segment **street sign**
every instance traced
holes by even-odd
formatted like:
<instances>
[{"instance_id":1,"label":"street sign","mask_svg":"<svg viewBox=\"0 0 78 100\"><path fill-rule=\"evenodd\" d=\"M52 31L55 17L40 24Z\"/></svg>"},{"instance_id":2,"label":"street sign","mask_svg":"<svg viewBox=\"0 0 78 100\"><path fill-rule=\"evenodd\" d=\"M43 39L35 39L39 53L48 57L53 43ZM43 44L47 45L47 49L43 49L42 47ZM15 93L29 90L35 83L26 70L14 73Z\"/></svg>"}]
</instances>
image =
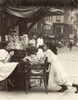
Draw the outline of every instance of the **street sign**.
<instances>
[{"instance_id":1,"label":"street sign","mask_svg":"<svg viewBox=\"0 0 78 100\"><path fill-rule=\"evenodd\" d=\"M45 24L44 29L49 29L50 31L51 27L50 25L46 25Z\"/></svg>"},{"instance_id":2,"label":"street sign","mask_svg":"<svg viewBox=\"0 0 78 100\"><path fill-rule=\"evenodd\" d=\"M70 34L69 37L70 38L74 38L74 34Z\"/></svg>"},{"instance_id":3,"label":"street sign","mask_svg":"<svg viewBox=\"0 0 78 100\"><path fill-rule=\"evenodd\" d=\"M50 25L52 25L52 22L46 21L45 20L45 24Z\"/></svg>"}]
</instances>

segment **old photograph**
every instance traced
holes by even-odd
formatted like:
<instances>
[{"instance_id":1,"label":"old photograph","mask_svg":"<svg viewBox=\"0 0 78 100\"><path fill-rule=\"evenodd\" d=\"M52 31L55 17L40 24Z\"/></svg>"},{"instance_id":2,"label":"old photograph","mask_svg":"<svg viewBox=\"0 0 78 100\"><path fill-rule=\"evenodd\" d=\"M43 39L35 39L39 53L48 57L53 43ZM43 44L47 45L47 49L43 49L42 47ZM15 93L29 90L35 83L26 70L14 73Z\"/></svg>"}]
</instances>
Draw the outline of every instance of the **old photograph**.
<instances>
[{"instance_id":1,"label":"old photograph","mask_svg":"<svg viewBox=\"0 0 78 100\"><path fill-rule=\"evenodd\" d=\"M0 96L1 100L53 100L78 100L78 0L0 0Z\"/></svg>"}]
</instances>

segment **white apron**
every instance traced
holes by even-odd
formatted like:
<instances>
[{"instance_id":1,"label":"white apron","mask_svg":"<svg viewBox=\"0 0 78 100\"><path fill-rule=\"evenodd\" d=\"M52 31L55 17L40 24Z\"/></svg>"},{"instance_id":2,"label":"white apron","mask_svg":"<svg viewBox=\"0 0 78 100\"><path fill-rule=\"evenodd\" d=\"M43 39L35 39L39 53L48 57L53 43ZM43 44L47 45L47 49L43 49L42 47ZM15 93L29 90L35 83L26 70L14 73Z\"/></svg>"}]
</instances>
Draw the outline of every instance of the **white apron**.
<instances>
[{"instance_id":1,"label":"white apron","mask_svg":"<svg viewBox=\"0 0 78 100\"><path fill-rule=\"evenodd\" d=\"M0 81L4 80L5 79L12 73L16 66L17 66L18 62L9 62L3 63L2 61L6 59L8 55L9 55L7 51L3 49L0 49Z\"/></svg>"},{"instance_id":2,"label":"white apron","mask_svg":"<svg viewBox=\"0 0 78 100\"><path fill-rule=\"evenodd\" d=\"M9 63L10 62L5 63L1 63L0 61L0 81L1 81L7 78L13 71L16 67L18 63L17 62L13 62Z\"/></svg>"}]
</instances>

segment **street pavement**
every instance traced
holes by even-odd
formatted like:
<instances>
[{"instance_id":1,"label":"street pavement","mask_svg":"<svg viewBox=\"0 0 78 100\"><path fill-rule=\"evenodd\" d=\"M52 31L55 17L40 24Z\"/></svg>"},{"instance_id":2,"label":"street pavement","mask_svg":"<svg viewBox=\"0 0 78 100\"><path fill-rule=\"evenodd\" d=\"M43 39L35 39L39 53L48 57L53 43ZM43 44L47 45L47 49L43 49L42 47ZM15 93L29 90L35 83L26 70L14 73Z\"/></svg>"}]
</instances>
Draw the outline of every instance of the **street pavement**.
<instances>
[{"instance_id":1,"label":"street pavement","mask_svg":"<svg viewBox=\"0 0 78 100\"><path fill-rule=\"evenodd\" d=\"M75 88L71 87L69 87L67 91L60 93L56 92L61 88L59 86L55 85L51 88L49 86L48 91L49 91L48 94L45 92L45 89L43 83L42 86L38 86L31 89L28 93L29 94L25 94L25 91L7 91L9 92L4 91L0 91L0 100L78 100L78 94L73 93L75 92ZM58 51L58 55L57 55L65 70L67 72L69 81L72 82L78 83L78 47L73 47L71 51L70 50L69 48L65 47L61 48L59 48Z\"/></svg>"}]
</instances>

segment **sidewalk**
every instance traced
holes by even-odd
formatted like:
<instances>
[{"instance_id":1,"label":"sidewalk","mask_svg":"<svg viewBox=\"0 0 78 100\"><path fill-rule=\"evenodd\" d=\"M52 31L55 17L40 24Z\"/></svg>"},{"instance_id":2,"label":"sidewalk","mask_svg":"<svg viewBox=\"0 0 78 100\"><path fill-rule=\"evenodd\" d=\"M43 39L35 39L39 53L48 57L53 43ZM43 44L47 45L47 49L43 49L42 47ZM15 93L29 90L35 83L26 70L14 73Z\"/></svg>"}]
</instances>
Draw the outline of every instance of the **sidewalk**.
<instances>
[{"instance_id":1,"label":"sidewalk","mask_svg":"<svg viewBox=\"0 0 78 100\"><path fill-rule=\"evenodd\" d=\"M66 91L62 93L58 93L57 90L58 90L61 88L57 86L53 86L53 88L50 88L49 86L49 91L48 95L45 91L45 87L44 89L43 83L41 87L39 86L31 89L28 93L29 94L25 94L25 91L14 91L8 92L4 91L0 91L0 99L3 100L78 100L78 94L75 94L75 92L74 94L75 88L74 88L68 87L70 88ZM64 67L68 75L69 80L72 82L77 82L78 84L78 48L74 47L73 47L72 51L68 50L70 49L65 47L58 50L58 57L63 65L64 65Z\"/></svg>"}]
</instances>

